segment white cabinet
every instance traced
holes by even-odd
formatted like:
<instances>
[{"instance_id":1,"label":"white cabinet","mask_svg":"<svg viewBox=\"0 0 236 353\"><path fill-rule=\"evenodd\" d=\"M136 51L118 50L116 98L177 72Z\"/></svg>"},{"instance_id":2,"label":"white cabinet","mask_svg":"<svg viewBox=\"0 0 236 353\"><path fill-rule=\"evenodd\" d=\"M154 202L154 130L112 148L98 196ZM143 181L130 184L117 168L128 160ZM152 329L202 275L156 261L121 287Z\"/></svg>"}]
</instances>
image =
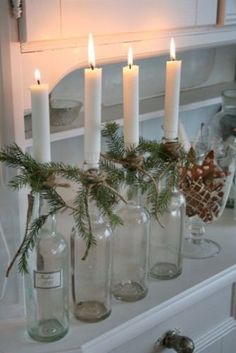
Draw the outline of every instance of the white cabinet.
<instances>
[{"instance_id":1,"label":"white cabinet","mask_svg":"<svg viewBox=\"0 0 236 353\"><path fill-rule=\"evenodd\" d=\"M23 16L20 21L20 36L24 41L45 40L49 40L56 39L60 38L61 34L60 27L60 0L43 0L39 1L35 0L25 0L23 3Z\"/></svg>"},{"instance_id":2,"label":"white cabinet","mask_svg":"<svg viewBox=\"0 0 236 353\"><path fill-rule=\"evenodd\" d=\"M114 0L102 0L98 1L94 0L24 0L23 5L23 17L20 24L21 32L21 40L29 42L36 41L77 37L86 36L91 32L97 35L101 35L115 33L140 32L184 28L206 25L215 25L217 12L217 0L209 0L207 8L204 0L179 0L178 2L171 0L143 0L138 2L134 0L127 1L123 0L118 1Z\"/></svg>"}]
</instances>

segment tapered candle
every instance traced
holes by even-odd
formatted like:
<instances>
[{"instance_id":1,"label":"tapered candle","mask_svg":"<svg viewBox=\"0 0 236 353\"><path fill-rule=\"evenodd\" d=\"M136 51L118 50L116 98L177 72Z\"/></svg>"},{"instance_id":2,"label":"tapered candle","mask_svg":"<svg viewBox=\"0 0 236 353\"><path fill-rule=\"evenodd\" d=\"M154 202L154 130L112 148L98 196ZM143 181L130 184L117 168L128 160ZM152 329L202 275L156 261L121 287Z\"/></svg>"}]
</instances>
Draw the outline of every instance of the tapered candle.
<instances>
[{"instance_id":1,"label":"tapered candle","mask_svg":"<svg viewBox=\"0 0 236 353\"><path fill-rule=\"evenodd\" d=\"M95 68L95 55L93 39L90 33L88 44L88 58L90 67L85 69L85 128L84 155L86 163L92 166L96 166L99 161L101 145L101 109L102 87L102 68Z\"/></svg>"},{"instance_id":2,"label":"tapered candle","mask_svg":"<svg viewBox=\"0 0 236 353\"><path fill-rule=\"evenodd\" d=\"M37 68L35 71L35 78L36 84L30 86L31 98L32 120L32 127L33 149L33 154L35 159L39 162L49 162L51 159L50 136L50 130L49 107L49 97L48 84L41 84L40 73Z\"/></svg>"},{"instance_id":3,"label":"tapered candle","mask_svg":"<svg viewBox=\"0 0 236 353\"><path fill-rule=\"evenodd\" d=\"M139 65L133 65L133 56L132 49L130 46L128 54L128 65L123 68L123 103L124 125L124 140L126 148L132 147L136 147L139 142Z\"/></svg>"},{"instance_id":4,"label":"tapered candle","mask_svg":"<svg viewBox=\"0 0 236 353\"><path fill-rule=\"evenodd\" d=\"M178 126L179 104L180 89L181 67L181 61L176 60L175 51L175 45L174 40L172 37L170 47L170 54L171 60L166 63L166 76L165 99L165 107L164 128L164 132L165 138L170 139L176 139L178 136Z\"/></svg>"}]
</instances>

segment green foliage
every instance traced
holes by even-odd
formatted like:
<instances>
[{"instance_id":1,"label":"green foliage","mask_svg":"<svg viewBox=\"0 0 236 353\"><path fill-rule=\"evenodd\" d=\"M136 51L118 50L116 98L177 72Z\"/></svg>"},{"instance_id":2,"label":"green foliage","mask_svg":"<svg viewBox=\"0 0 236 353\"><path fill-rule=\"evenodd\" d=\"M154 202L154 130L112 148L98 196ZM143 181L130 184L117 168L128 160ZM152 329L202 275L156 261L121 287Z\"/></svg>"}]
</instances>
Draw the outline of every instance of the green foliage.
<instances>
[{"instance_id":1,"label":"green foliage","mask_svg":"<svg viewBox=\"0 0 236 353\"><path fill-rule=\"evenodd\" d=\"M36 243L37 237L38 234L41 229L45 223L49 215L42 215L33 221L33 222L22 245L20 253L20 257L18 265L19 272L24 273L28 273L28 269L27 262L30 252L34 249Z\"/></svg>"},{"instance_id":2,"label":"green foliage","mask_svg":"<svg viewBox=\"0 0 236 353\"><path fill-rule=\"evenodd\" d=\"M36 243L38 234L49 216L67 210L69 210L80 235L84 240L86 244L86 250L83 258L85 259L90 248L96 244L91 223L90 210L90 204L96 205L102 215L106 217L112 226L123 223L113 211L114 205L118 202L120 196L116 189L119 183L119 179L114 172L110 174L93 170L84 171L77 167L70 166L63 163L40 163L34 160L29 154L25 153L15 144L3 149L0 153L0 160L9 166L17 169L18 174L10 181L9 186L14 189L20 189L23 187L30 187L31 191L28 204L28 211L25 234L24 238L11 263L7 271L7 277L15 260L19 257L19 272L28 272L27 263L29 255ZM37 218L30 225L34 205L32 200L34 194L40 194L41 197L47 201L49 208L48 213ZM72 206L66 203L57 190L58 187L68 187L68 184L61 182L61 178L76 183L78 187Z\"/></svg>"},{"instance_id":3,"label":"green foliage","mask_svg":"<svg viewBox=\"0 0 236 353\"><path fill-rule=\"evenodd\" d=\"M134 195L139 191L144 195L146 202L146 206L152 216L158 219L158 215L164 212L168 205L173 187L177 185L178 181L178 175L176 167L177 160L166 150L164 145L155 141L151 141L140 138L139 145L135 148L126 149L124 145L124 138L119 132L119 126L115 123L107 123L101 135L106 138L108 152L102 155L101 165L106 171L110 175L121 184L124 183L129 186ZM185 157L181 149L178 159L182 161ZM160 188L160 181L166 178L165 186Z\"/></svg>"},{"instance_id":4,"label":"green foliage","mask_svg":"<svg viewBox=\"0 0 236 353\"><path fill-rule=\"evenodd\" d=\"M29 199L29 203L25 234L24 238L7 271L7 276L15 260L19 257L19 272L27 272L27 262L30 252L36 244L38 234L49 216L59 212L69 210L79 234L85 240L86 250L83 259L85 259L91 247L96 245L91 218L91 207L96 206L100 214L108 220L111 226L122 225L122 220L115 214L115 206L119 201L126 202L119 192L122 185L128 186L131 193L130 198L140 191L146 201L146 207L152 216L156 218L165 210L168 204L173 186L177 185L179 178L176 165L186 162L186 154L179 148L177 153L170 153L163 144L141 138L139 144L136 148L126 148L124 144L124 138L120 131L119 125L115 123L108 123L102 131L102 136L106 139L107 147L107 152L101 156L100 170L92 169L86 171L79 168L62 163L39 163L27 153L23 153L16 143L0 151L0 160L10 167L17 169L17 175L10 181L9 186L16 190L26 187L30 187L31 191ZM33 194L40 194L47 202L49 206L48 214L42 215L30 224L33 209L32 198ZM68 205L58 192L58 187L69 187L68 183L72 182L78 187L72 205ZM165 186L160 188L160 182L165 179Z\"/></svg>"}]
</instances>

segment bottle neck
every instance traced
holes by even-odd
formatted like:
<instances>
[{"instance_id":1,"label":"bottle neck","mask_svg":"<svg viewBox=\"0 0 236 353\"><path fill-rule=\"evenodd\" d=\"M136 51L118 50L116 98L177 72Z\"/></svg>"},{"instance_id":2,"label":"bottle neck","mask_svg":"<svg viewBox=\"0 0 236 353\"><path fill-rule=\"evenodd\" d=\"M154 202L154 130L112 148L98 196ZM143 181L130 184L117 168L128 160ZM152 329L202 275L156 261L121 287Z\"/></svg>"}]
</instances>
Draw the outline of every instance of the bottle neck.
<instances>
[{"instance_id":1,"label":"bottle neck","mask_svg":"<svg viewBox=\"0 0 236 353\"><path fill-rule=\"evenodd\" d=\"M141 204L141 193L139 189L131 185L125 184L121 186L120 192L123 197L127 202L127 203L131 205L132 204L138 206Z\"/></svg>"},{"instance_id":2,"label":"bottle neck","mask_svg":"<svg viewBox=\"0 0 236 353\"><path fill-rule=\"evenodd\" d=\"M37 193L33 195L33 204L32 217L32 221L33 221L41 216L48 215L48 214L50 211L50 209L47 200L46 200L38 193ZM56 231L56 218L55 214L53 214L48 216L43 226L42 225L42 230L45 229L54 234Z\"/></svg>"}]
</instances>

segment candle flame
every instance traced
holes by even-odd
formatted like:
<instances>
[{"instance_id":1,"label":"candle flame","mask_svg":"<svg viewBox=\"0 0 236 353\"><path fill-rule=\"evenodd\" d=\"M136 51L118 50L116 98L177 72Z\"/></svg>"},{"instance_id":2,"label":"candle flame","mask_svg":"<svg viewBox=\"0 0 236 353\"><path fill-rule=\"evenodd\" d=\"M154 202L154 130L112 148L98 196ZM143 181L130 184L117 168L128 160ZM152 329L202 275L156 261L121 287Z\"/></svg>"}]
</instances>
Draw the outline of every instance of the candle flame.
<instances>
[{"instance_id":1,"label":"candle flame","mask_svg":"<svg viewBox=\"0 0 236 353\"><path fill-rule=\"evenodd\" d=\"M88 42L88 58L89 64L92 70L93 69L95 68L95 56L94 43L92 34L90 32Z\"/></svg>"},{"instance_id":2,"label":"candle flame","mask_svg":"<svg viewBox=\"0 0 236 353\"><path fill-rule=\"evenodd\" d=\"M35 69L34 75L35 79L35 80L39 85L41 80L41 75L39 69Z\"/></svg>"},{"instance_id":3,"label":"candle flame","mask_svg":"<svg viewBox=\"0 0 236 353\"><path fill-rule=\"evenodd\" d=\"M175 44L174 38L171 38L170 47L170 56L171 60L176 60L176 57Z\"/></svg>"},{"instance_id":4,"label":"candle flame","mask_svg":"<svg viewBox=\"0 0 236 353\"><path fill-rule=\"evenodd\" d=\"M131 68L133 64L133 53L131 45L128 50L128 66Z\"/></svg>"}]
</instances>

